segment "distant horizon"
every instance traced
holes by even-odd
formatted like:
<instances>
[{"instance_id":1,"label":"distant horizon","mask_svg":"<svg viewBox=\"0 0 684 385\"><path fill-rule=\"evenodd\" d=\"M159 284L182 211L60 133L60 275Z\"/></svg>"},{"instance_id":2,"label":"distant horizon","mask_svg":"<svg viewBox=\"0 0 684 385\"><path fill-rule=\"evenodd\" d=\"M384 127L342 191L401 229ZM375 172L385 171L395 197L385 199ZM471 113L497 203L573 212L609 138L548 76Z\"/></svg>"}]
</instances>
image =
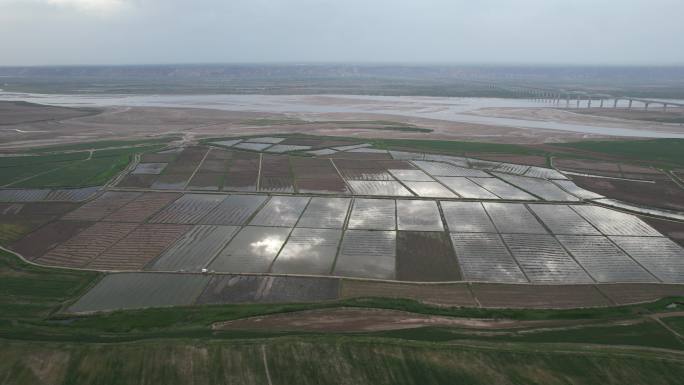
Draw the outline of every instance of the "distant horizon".
<instances>
[{"instance_id":1,"label":"distant horizon","mask_svg":"<svg viewBox=\"0 0 684 385\"><path fill-rule=\"evenodd\" d=\"M158 66L162 67L181 66L286 66L365 66L429 67L503 67L522 68L526 67L557 68L608 68L612 67L619 68L673 68L684 67L684 62L662 63L570 63L536 62L411 62L389 61L385 62L379 61L375 62L337 61L279 61L247 62L235 61L231 62L175 62L107 63L35 64L0 64L0 68L38 68L61 67L145 67Z\"/></svg>"}]
</instances>

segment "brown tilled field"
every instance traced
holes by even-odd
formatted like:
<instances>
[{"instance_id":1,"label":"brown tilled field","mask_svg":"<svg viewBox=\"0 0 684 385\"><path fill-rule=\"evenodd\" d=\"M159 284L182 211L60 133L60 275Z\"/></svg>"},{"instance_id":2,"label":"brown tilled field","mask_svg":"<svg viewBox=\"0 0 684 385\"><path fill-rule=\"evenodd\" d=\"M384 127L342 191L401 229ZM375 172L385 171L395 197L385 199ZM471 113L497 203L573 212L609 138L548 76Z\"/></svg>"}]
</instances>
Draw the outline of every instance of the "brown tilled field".
<instances>
[{"instance_id":1,"label":"brown tilled field","mask_svg":"<svg viewBox=\"0 0 684 385\"><path fill-rule=\"evenodd\" d=\"M672 181L657 181L653 183L608 179L573 176L573 180L578 186L603 195L607 197L616 199L628 202L667 209L680 211L684 210L684 189Z\"/></svg>"},{"instance_id":2,"label":"brown tilled field","mask_svg":"<svg viewBox=\"0 0 684 385\"><path fill-rule=\"evenodd\" d=\"M188 225L166 224L141 224L133 231L91 262L87 267L94 269L121 270L140 270L154 258L159 255L189 230L192 226Z\"/></svg>"},{"instance_id":3,"label":"brown tilled field","mask_svg":"<svg viewBox=\"0 0 684 385\"><path fill-rule=\"evenodd\" d=\"M567 308L608 306L612 303L592 285L526 285L504 284L485 284L473 283L471 286L473 294L481 306L496 308Z\"/></svg>"},{"instance_id":4,"label":"brown tilled field","mask_svg":"<svg viewBox=\"0 0 684 385\"><path fill-rule=\"evenodd\" d=\"M33 260L45 254L46 252L59 244L63 243L83 230L93 224L93 222L79 221L56 221L48 224L29 234L20 240L11 245L11 249L15 251L27 259Z\"/></svg>"},{"instance_id":5,"label":"brown tilled field","mask_svg":"<svg viewBox=\"0 0 684 385\"><path fill-rule=\"evenodd\" d=\"M432 285L388 282L377 282L357 280L343 279L340 294L340 298L366 298L373 297L396 298L406 298L427 303L454 306L476 306L477 304L470 291L467 284L463 283L449 284L434 284Z\"/></svg>"}]
</instances>

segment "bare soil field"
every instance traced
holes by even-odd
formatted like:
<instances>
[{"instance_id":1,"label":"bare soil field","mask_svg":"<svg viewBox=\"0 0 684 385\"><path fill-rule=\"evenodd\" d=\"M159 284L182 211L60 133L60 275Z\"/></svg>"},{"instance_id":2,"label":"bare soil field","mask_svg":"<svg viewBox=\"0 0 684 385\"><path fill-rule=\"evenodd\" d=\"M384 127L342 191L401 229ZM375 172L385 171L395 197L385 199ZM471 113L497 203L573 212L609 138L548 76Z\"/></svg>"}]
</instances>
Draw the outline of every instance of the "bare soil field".
<instances>
[{"instance_id":1,"label":"bare soil field","mask_svg":"<svg viewBox=\"0 0 684 385\"><path fill-rule=\"evenodd\" d=\"M473 294L481 306L486 307L531 308L569 308L603 306L607 306L611 303L592 285L519 285L497 284L481 284L475 283L471 285Z\"/></svg>"},{"instance_id":2,"label":"bare soil field","mask_svg":"<svg viewBox=\"0 0 684 385\"><path fill-rule=\"evenodd\" d=\"M139 192L107 192L94 200L89 202L64 216L64 220L97 221L102 219L118 210L141 195Z\"/></svg>"},{"instance_id":3,"label":"bare soil field","mask_svg":"<svg viewBox=\"0 0 684 385\"><path fill-rule=\"evenodd\" d=\"M392 310L378 309L343 308L322 309L245 318L236 320L217 323L211 326L215 330L268 330L291 331L328 332L365 332L408 329L431 326L436 327L448 327L490 329L509 329L533 326L537 326L544 323L539 321L523 321L461 318L427 315Z\"/></svg>"},{"instance_id":4,"label":"bare soil field","mask_svg":"<svg viewBox=\"0 0 684 385\"><path fill-rule=\"evenodd\" d=\"M663 234L667 236L682 246L684 246L684 223L667 220L646 217L641 218L650 225Z\"/></svg>"},{"instance_id":5,"label":"bare soil field","mask_svg":"<svg viewBox=\"0 0 684 385\"><path fill-rule=\"evenodd\" d=\"M441 282L462 280L461 274L448 237L445 232L399 231L397 235L397 257L396 267L398 280L407 281L432 281Z\"/></svg>"},{"instance_id":6,"label":"bare soil field","mask_svg":"<svg viewBox=\"0 0 684 385\"><path fill-rule=\"evenodd\" d=\"M11 245L11 249L30 260L34 260L41 256L54 247L66 241L86 228L93 224L93 222L77 221L56 221L48 224L29 234L20 240Z\"/></svg>"},{"instance_id":7,"label":"bare soil field","mask_svg":"<svg viewBox=\"0 0 684 385\"><path fill-rule=\"evenodd\" d=\"M598 289L614 302L621 305L628 304L651 301L670 296L680 296L684 295L684 285L642 284L604 284L597 285Z\"/></svg>"},{"instance_id":8,"label":"bare soil field","mask_svg":"<svg viewBox=\"0 0 684 385\"><path fill-rule=\"evenodd\" d=\"M175 193L166 193L146 192L136 197L136 198L103 219L104 221L125 222L143 222L167 205L181 197L181 194Z\"/></svg>"},{"instance_id":9,"label":"bare soil field","mask_svg":"<svg viewBox=\"0 0 684 385\"><path fill-rule=\"evenodd\" d=\"M470 291L467 284L434 284L430 285L420 284L385 282L375 282L358 280L342 279L340 298L362 298L373 297L396 298L407 298L422 302L434 304L454 306L476 306L477 304Z\"/></svg>"},{"instance_id":10,"label":"bare soil field","mask_svg":"<svg viewBox=\"0 0 684 385\"><path fill-rule=\"evenodd\" d=\"M672 181L657 181L654 183L636 182L621 180L596 178L577 176L573 176L573 180L578 186L605 196L627 202L649 206L679 211L684 210L684 189Z\"/></svg>"}]
</instances>

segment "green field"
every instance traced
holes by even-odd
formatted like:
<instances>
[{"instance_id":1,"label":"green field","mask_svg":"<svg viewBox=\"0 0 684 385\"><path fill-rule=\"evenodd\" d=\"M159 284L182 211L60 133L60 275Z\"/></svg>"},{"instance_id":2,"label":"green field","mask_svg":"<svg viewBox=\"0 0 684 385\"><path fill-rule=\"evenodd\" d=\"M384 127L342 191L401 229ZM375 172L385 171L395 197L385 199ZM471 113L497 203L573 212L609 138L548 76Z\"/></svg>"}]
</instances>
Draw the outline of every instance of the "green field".
<instances>
[{"instance_id":1,"label":"green field","mask_svg":"<svg viewBox=\"0 0 684 385\"><path fill-rule=\"evenodd\" d=\"M626 326L613 325L614 320L628 319L664 309L672 300L618 308L558 311L494 310L433 307L411 301L373 299L314 304L273 305L265 304L146 309L76 317L62 314L60 310L96 282L101 275L96 273L39 267L27 264L8 252L0 252L0 378L3 384L176 384L265 383L264 352L273 384L445 384L450 383L477 384L676 384L684 375L684 355L681 342L653 320ZM214 331L210 327L213 322L250 316L343 305L390 308L467 317L535 319L592 319L600 324L585 327L493 332L465 329L425 328L388 332L324 334L311 333ZM658 352L641 350L641 346L670 349ZM597 343L604 345L600 350L590 348Z\"/></svg>"},{"instance_id":2,"label":"green field","mask_svg":"<svg viewBox=\"0 0 684 385\"><path fill-rule=\"evenodd\" d=\"M664 166L684 166L684 139L654 139L652 140L610 141L589 141L555 144L554 146L562 147L594 152L637 161L642 161L660 164Z\"/></svg>"},{"instance_id":3,"label":"green field","mask_svg":"<svg viewBox=\"0 0 684 385\"><path fill-rule=\"evenodd\" d=\"M134 154L159 150L164 145L156 144L140 146L97 150L92 152L92 157L89 151L70 152L30 156L23 156L0 158L0 185L15 188L42 188L99 186L104 184L128 165Z\"/></svg>"}]
</instances>

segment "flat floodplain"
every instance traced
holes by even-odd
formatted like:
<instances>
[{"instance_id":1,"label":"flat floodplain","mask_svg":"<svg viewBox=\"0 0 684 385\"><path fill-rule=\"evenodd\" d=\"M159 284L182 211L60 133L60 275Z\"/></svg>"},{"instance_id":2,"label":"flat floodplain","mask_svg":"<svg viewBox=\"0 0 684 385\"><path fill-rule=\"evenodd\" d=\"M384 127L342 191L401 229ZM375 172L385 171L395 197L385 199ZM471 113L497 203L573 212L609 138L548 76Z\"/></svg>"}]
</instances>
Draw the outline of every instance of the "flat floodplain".
<instances>
[{"instance_id":1,"label":"flat floodplain","mask_svg":"<svg viewBox=\"0 0 684 385\"><path fill-rule=\"evenodd\" d=\"M207 285L210 279L208 276L191 274L153 273L119 273L105 276L95 287L90 290L67 310L76 313L154 307L191 305Z\"/></svg>"},{"instance_id":2,"label":"flat floodplain","mask_svg":"<svg viewBox=\"0 0 684 385\"><path fill-rule=\"evenodd\" d=\"M636 216L597 206L581 206L571 206L574 210L601 231L604 235L629 236L661 236L661 234Z\"/></svg>"},{"instance_id":3,"label":"flat floodplain","mask_svg":"<svg viewBox=\"0 0 684 385\"><path fill-rule=\"evenodd\" d=\"M396 200L397 218L397 226L398 230L429 231L443 231L443 225L436 201L410 200Z\"/></svg>"},{"instance_id":4,"label":"flat floodplain","mask_svg":"<svg viewBox=\"0 0 684 385\"><path fill-rule=\"evenodd\" d=\"M461 274L447 235L443 232L405 231L398 231L396 242L396 261L397 279L404 281L439 282L456 281L461 280Z\"/></svg>"},{"instance_id":5,"label":"flat floodplain","mask_svg":"<svg viewBox=\"0 0 684 385\"><path fill-rule=\"evenodd\" d=\"M292 232L272 266L271 272L275 273L298 274L324 275L329 274L332 268L342 234L342 230L327 229L295 228Z\"/></svg>"},{"instance_id":6,"label":"flat floodplain","mask_svg":"<svg viewBox=\"0 0 684 385\"><path fill-rule=\"evenodd\" d=\"M539 204L530 204L528 207L535 213L550 230L554 234L585 235L600 235L599 231L569 207L565 205Z\"/></svg>"},{"instance_id":7,"label":"flat floodplain","mask_svg":"<svg viewBox=\"0 0 684 385\"><path fill-rule=\"evenodd\" d=\"M230 195L223 200L199 221L203 224L228 225L245 225L249 219L267 199L267 196L253 195Z\"/></svg>"},{"instance_id":8,"label":"flat floodplain","mask_svg":"<svg viewBox=\"0 0 684 385\"><path fill-rule=\"evenodd\" d=\"M67 220L94 221L98 221L111 214L132 201L142 194L138 192L107 192L94 200L87 203L75 210L65 215L63 218Z\"/></svg>"},{"instance_id":9,"label":"flat floodplain","mask_svg":"<svg viewBox=\"0 0 684 385\"><path fill-rule=\"evenodd\" d=\"M466 280L475 281L522 283L528 282L516 261L508 250L498 234L478 233L450 233L454 250Z\"/></svg>"},{"instance_id":10,"label":"flat floodplain","mask_svg":"<svg viewBox=\"0 0 684 385\"><path fill-rule=\"evenodd\" d=\"M510 183L543 199L549 201L578 201L579 199L573 195L563 190L552 182L547 180L507 174L496 173L497 176Z\"/></svg>"},{"instance_id":11,"label":"flat floodplain","mask_svg":"<svg viewBox=\"0 0 684 385\"><path fill-rule=\"evenodd\" d=\"M523 204L513 203L491 203L487 202L483 204L487 212L500 233L514 233L537 234L546 234L547 232L532 214L528 210Z\"/></svg>"},{"instance_id":12,"label":"flat floodplain","mask_svg":"<svg viewBox=\"0 0 684 385\"><path fill-rule=\"evenodd\" d=\"M671 283L684 283L684 249L668 238L662 237L638 237L612 236L610 239L659 279L664 282Z\"/></svg>"},{"instance_id":13,"label":"flat floodplain","mask_svg":"<svg viewBox=\"0 0 684 385\"><path fill-rule=\"evenodd\" d=\"M181 197L181 193L168 193L146 192L136 198L103 219L104 221L123 222L142 222L159 211L172 202Z\"/></svg>"},{"instance_id":14,"label":"flat floodplain","mask_svg":"<svg viewBox=\"0 0 684 385\"><path fill-rule=\"evenodd\" d=\"M535 234L503 234L502 238L523 270L528 279L533 283L593 283L592 279L588 275L551 235Z\"/></svg>"},{"instance_id":15,"label":"flat floodplain","mask_svg":"<svg viewBox=\"0 0 684 385\"><path fill-rule=\"evenodd\" d=\"M41 256L54 247L71 238L86 228L93 224L93 222L77 221L56 221L46 225L29 234L17 242L11 245L11 249L15 251L27 259L33 260Z\"/></svg>"},{"instance_id":16,"label":"flat floodplain","mask_svg":"<svg viewBox=\"0 0 684 385\"><path fill-rule=\"evenodd\" d=\"M336 262L333 274L340 276L386 279L395 279L396 263L395 259L396 241L396 231L382 231L348 230L344 236Z\"/></svg>"},{"instance_id":17,"label":"flat floodplain","mask_svg":"<svg viewBox=\"0 0 684 385\"><path fill-rule=\"evenodd\" d=\"M404 181L403 183L414 193L418 196L422 197L445 198L457 198L458 196L438 182Z\"/></svg>"},{"instance_id":18,"label":"flat floodplain","mask_svg":"<svg viewBox=\"0 0 684 385\"><path fill-rule=\"evenodd\" d=\"M440 201L444 217L450 232L477 232L496 233L497 231L484 208L480 202L458 202Z\"/></svg>"},{"instance_id":19,"label":"flat floodplain","mask_svg":"<svg viewBox=\"0 0 684 385\"><path fill-rule=\"evenodd\" d=\"M87 266L88 268L108 270L140 270L151 261L174 243L192 227L187 225L167 224L141 224L137 228L96 258Z\"/></svg>"},{"instance_id":20,"label":"flat floodplain","mask_svg":"<svg viewBox=\"0 0 684 385\"><path fill-rule=\"evenodd\" d=\"M443 184L463 198L476 199L498 199L500 198L475 183L464 177L438 177L438 180Z\"/></svg>"},{"instance_id":21,"label":"flat floodplain","mask_svg":"<svg viewBox=\"0 0 684 385\"><path fill-rule=\"evenodd\" d=\"M645 270L631 258L616 246L607 238L603 236L584 236L567 235L563 236L557 236L557 239L597 282L656 282L655 278Z\"/></svg>"},{"instance_id":22,"label":"flat floodplain","mask_svg":"<svg viewBox=\"0 0 684 385\"><path fill-rule=\"evenodd\" d=\"M497 178L469 178L470 180L494 194L503 199L510 200L537 200L539 199L520 189Z\"/></svg>"},{"instance_id":23,"label":"flat floodplain","mask_svg":"<svg viewBox=\"0 0 684 385\"><path fill-rule=\"evenodd\" d=\"M254 217L249 224L252 226L264 226L287 227L294 227L307 205L310 199L309 197L297 197L273 196Z\"/></svg>"},{"instance_id":24,"label":"flat floodplain","mask_svg":"<svg viewBox=\"0 0 684 385\"><path fill-rule=\"evenodd\" d=\"M285 242L291 230L290 228L280 227L257 227L249 226L243 228L219 254L210 265L208 269L220 272L237 272L266 273Z\"/></svg>"},{"instance_id":25,"label":"flat floodplain","mask_svg":"<svg viewBox=\"0 0 684 385\"><path fill-rule=\"evenodd\" d=\"M240 227L234 226L204 225L196 225L161 255L149 268L149 270L166 271L199 271L206 266L231 239L238 231Z\"/></svg>"},{"instance_id":26,"label":"flat floodplain","mask_svg":"<svg viewBox=\"0 0 684 385\"><path fill-rule=\"evenodd\" d=\"M153 223L168 223L191 224L196 223L215 208L225 197L220 195L200 194L186 194L169 205L150 220Z\"/></svg>"},{"instance_id":27,"label":"flat floodplain","mask_svg":"<svg viewBox=\"0 0 684 385\"><path fill-rule=\"evenodd\" d=\"M296 227L322 228L342 229L351 203L351 198L331 198L313 197L298 222Z\"/></svg>"},{"instance_id":28,"label":"flat floodplain","mask_svg":"<svg viewBox=\"0 0 684 385\"><path fill-rule=\"evenodd\" d=\"M51 250L46 254L36 260L37 263L55 266L78 267L84 267L100 254L122 239L137 227L137 224L132 223L98 222Z\"/></svg>"},{"instance_id":29,"label":"flat floodplain","mask_svg":"<svg viewBox=\"0 0 684 385\"><path fill-rule=\"evenodd\" d=\"M221 275L215 275L197 301L198 304L262 303L301 303L336 300L339 292L340 280L333 278L292 277Z\"/></svg>"},{"instance_id":30,"label":"flat floodplain","mask_svg":"<svg viewBox=\"0 0 684 385\"><path fill-rule=\"evenodd\" d=\"M374 181L349 180L347 182L356 195L375 196L413 196L413 194L397 181Z\"/></svg>"},{"instance_id":31,"label":"flat floodplain","mask_svg":"<svg viewBox=\"0 0 684 385\"><path fill-rule=\"evenodd\" d=\"M351 214L349 219L348 228L353 229L386 230L396 230L396 206L394 200L370 199L355 198Z\"/></svg>"}]
</instances>

